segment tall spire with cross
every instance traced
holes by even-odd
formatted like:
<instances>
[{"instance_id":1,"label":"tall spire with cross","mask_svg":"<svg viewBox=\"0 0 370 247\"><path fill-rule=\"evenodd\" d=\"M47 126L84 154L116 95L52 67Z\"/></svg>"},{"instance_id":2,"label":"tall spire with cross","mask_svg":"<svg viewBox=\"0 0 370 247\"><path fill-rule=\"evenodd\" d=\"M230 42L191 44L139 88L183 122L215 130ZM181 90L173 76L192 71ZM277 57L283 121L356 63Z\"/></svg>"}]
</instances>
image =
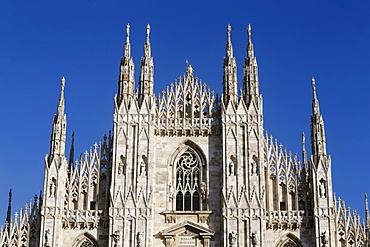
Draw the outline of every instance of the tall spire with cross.
<instances>
[{"instance_id":1,"label":"tall spire with cross","mask_svg":"<svg viewBox=\"0 0 370 247\"><path fill-rule=\"evenodd\" d=\"M144 46L144 55L141 60L140 67L139 91L139 104L141 105L145 98L149 97L154 95L154 64L153 59L151 56L151 46L149 37L150 35L150 25L148 24L146 28L146 40Z\"/></svg>"},{"instance_id":2,"label":"tall spire with cross","mask_svg":"<svg viewBox=\"0 0 370 247\"><path fill-rule=\"evenodd\" d=\"M247 56L245 59L243 68L244 74L243 82L244 92L244 99L245 103L249 106L251 101L259 95L259 91L258 70L257 60L254 54L254 49L252 41L251 32L251 26L250 23L247 27L248 37L247 52Z\"/></svg>"},{"instance_id":3,"label":"tall spire with cross","mask_svg":"<svg viewBox=\"0 0 370 247\"><path fill-rule=\"evenodd\" d=\"M121 59L120 64L120 73L118 82L118 86L117 105L121 105L123 99L129 100L128 99L128 98L133 96L134 94L135 80L134 82L134 65L133 60L131 56L130 32L130 26L128 23L126 26L126 41L124 47L124 55Z\"/></svg>"},{"instance_id":4,"label":"tall spire with cross","mask_svg":"<svg viewBox=\"0 0 370 247\"><path fill-rule=\"evenodd\" d=\"M227 27L227 38L226 51L226 55L224 58L223 69L224 67L223 80L223 100L226 107L231 101L235 104L237 103L238 99L237 78L236 59L233 55L233 49L231 41L231 27L230 23Z\"/></svg>"}]
</instances>

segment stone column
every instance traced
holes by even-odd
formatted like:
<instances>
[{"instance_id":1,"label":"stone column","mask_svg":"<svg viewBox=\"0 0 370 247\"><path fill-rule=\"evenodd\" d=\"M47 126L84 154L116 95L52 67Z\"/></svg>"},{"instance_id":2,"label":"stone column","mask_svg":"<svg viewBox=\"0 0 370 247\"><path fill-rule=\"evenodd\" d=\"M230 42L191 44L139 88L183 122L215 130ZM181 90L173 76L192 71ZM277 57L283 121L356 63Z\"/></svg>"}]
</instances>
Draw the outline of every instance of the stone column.
<instances>
[{"instance_id":1,"label":"stone column","mask_svg":"<svg viewBox=\"0 0 370 247\"><path fill-rule=\"evenodd\" d=\"M203 236L203 243L204 241L203 247L210 247L210 240L211 236Z\"/></svg>"}]
</instances>

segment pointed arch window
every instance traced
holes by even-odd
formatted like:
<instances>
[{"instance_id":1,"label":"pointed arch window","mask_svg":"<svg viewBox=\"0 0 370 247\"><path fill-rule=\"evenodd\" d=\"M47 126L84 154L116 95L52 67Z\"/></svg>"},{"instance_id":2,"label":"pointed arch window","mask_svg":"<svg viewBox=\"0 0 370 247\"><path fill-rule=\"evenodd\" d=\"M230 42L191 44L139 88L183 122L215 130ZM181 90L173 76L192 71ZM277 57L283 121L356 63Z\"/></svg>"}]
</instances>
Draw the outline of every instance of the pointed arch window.
<instances>
[{"instance_id":1,"label":"pointed arch window","mask_svg":"<svg viewBox=\"0 0 370 247\"><path fill-rule=\"evenodd\" d=\"M176 211L195 211L200 210L201 198L200 194L201 174L201 158L192 149L188 149L181 154L176 163Z\"/></svg>"}]
</instances>

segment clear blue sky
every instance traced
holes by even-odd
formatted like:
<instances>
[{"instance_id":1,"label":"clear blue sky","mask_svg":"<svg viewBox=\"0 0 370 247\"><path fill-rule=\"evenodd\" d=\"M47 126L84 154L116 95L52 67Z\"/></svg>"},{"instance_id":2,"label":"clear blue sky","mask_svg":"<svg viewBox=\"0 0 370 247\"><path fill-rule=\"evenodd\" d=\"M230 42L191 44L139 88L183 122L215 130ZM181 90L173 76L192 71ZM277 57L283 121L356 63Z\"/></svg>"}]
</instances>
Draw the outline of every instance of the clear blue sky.
<instances>
[{"instance_id":1,"label":"clear blue sky","mask_svg":"<svg viewBox=\"0 0 370 247\"><path fill-rule=\"evenodd\" d=\"M186 58L192 64L196 75L220 94L222 89L222 63L225 53L227 23L232 25L232 40L237 61L240 84L242 77L242 65L246 52L247 33L245 28L248 23L252 23L252 37L259 66L260 90L264 98L264 127L293 153L301 154L301 134L304 130L308 136L311 107L311 92L310 77L315 76L321 110L324 116L327 138L328 152L332 157L334 191L364 217L364 192L370 192L369 179L370 165L366 155L370 152L370 114L368 108L370 104L370 30L370 1L283 1L123 1L103 0L53 1L38 1L0 0L0 129L2 138L0 144L0 226L5 221L8 190L13 189L13 213L43 188L44 155L48 153L52 119L55 112L59 95L61 77L66 76L66 104L68 140L67 149L69 149L71 132L76 131L76 153L83 153L112 128L113 97L116 92L120 58L123 52L126 22L131 24L132 53L136 67L136 83L138 79L139 64L143 51L146 24L151 23L151 39L155 68L155 90L157 94L184 72Z\"/></svg>"}]
</instances>

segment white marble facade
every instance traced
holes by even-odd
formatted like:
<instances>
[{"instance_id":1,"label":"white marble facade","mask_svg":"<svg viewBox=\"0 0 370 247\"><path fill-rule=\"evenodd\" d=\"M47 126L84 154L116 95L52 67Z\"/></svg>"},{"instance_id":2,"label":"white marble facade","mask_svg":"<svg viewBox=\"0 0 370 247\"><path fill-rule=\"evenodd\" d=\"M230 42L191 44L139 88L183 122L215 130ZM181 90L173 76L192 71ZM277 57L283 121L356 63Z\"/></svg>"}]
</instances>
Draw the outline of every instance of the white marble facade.
<instances>
[{"instance_id":1,"label":"white marble facade","mask_svg":"<svg viewBox=\"0 0 370 247\"><path fill-rule=\"evenodd\" d=\"M26 220L9 223L0 233L0 246L27 246L60 247L64 246L83 247L112 246L144 247L175 246L182 247L251 246L255 247L368 246L367 225L361 225L357 216L347 212L343 201L333 197L330 156L326 152L326 143L323 118L319 109L315 81L312 77L311 155L306 154L306 136L302 136L302 156L292 155L263 128L263 100L259 90L258 69L251 36L251 25L247 27L248 38L246 58L243 67L242 87L238 88L236 64L231 41L231 26L227 26L227 41L223 67L223 91L220 97L195 75L191 65L187 66L185 74L172 83L157 97L154 93L154 63L151 55L150 36L150 26L147 25L143 56L140 63L138 88L134 79L134 67L130 45L130 28L127 24L124 54L120 63L120 72L114 106L113 131L75 161L73 140L68 161L66 157L66 116L64 112L64 97L65 79L63 78L57 112L53 120L50 152L45 158L44 192L22 215ZM19 230L17 239L8 236L13 226L21 229L21 225L27 226L26 230Z\"/></svg>"}]
</instances>

